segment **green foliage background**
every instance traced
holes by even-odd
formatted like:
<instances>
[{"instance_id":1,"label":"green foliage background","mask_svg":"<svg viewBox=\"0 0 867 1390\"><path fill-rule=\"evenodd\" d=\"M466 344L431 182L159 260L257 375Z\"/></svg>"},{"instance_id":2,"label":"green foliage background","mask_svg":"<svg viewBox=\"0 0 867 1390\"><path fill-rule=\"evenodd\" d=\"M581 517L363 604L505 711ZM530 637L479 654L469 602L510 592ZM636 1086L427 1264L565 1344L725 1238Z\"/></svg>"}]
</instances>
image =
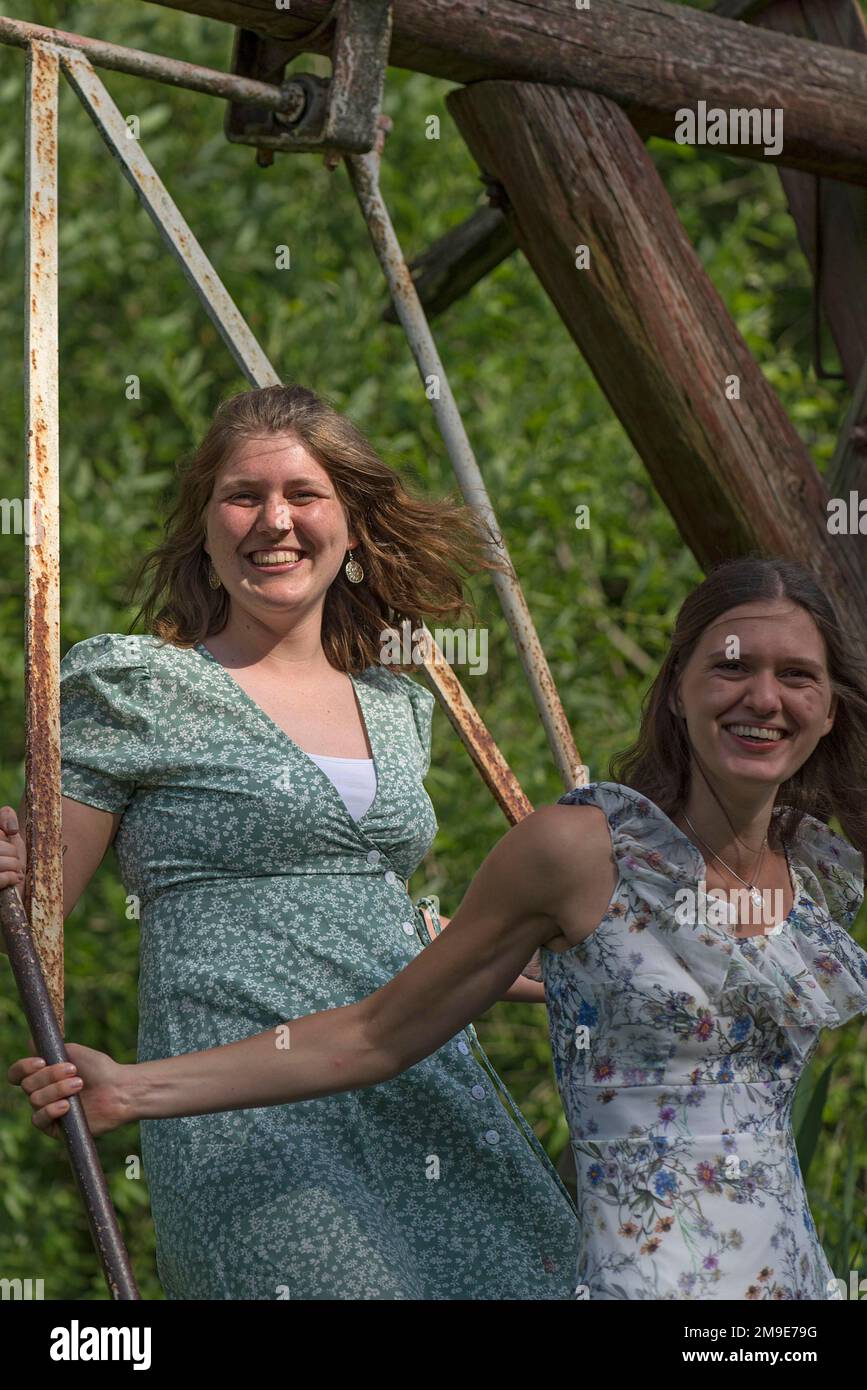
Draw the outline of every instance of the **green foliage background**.
<instances>
[{"instance_id":1,"label":"green foliage background","mask_svg":"<svg viewBox=\"0 0 867 1390\"><path fill-rule=\"evenodd\" d=\"M582 754L594 778L606 778L611 755L634 739L646 677L614 644L611 624L646 654L655 670L680 603L701 576L626 437L529 267L517 252L434 324L437 342ZM133 613L123 605L127 580L141 552L156 542L174 467L204 432L220 398L248 386L68 84L62 81L60 158L62 649L94 633L126 631ZM123 116L139 115L143 146L283 379L301 381L328 396L367 433L384 458L437 496L453 488L451 468L401 331L380 321L386 291L344 169L329 173L317 156L278 156L271 170L257 169L253 150L224 140L224 103L206 96L98 69ZM809 275L773 168L654 140L653 156L701 259L821 469L830 457L848 399L841 383L817 381L811 367ZM35 1132L20 1093L4 1086L0 1099L0 1277L45 1278L47 1298L107 1297L63 1150ZM828 1034L798 1096L811 1205L836 1274L863 1266L867 1180L867 1021ZM452 84L390 68L385 107L394 122L381 175L384 193L408 260L466 217L484 199L479 176L443 105ZM136 1057L137 924L125 918L123 889L112 850L66 928L67 1036L131 1062ZM23 495L23 220L24 52L0 46L0 341L0 496ZM435 891L449 916L505 823L439 710L428 787L440 821L439 837L411 884L414 896ZM563 793L492 588L480 579L473 587L481 624L489 629L489 671L467 680L469 691L534 805L554 801ZM224 25L138 2L3 0L5 14L224 69L230 65L232 30ZM555 1161L568 1135L555 1088L543 1008L499 1003L478 1025L483 1044ZM8 535L0 546L0 803L17 806L23 785L23 541ZM137 1131L131 1127L102 1138L99 1148L144 1297L161 1299L145 1180L129 1179L127 1157L138 1153ZM27 1036L7 960L0 956L0 1065L23 1054ZM292 270L275 270L275 247L291 246ZM591 528L575 529L575 507L590 505ZM426 117L441 116L441 139L426 140ZM141 401L125 399L126 377L141 380ZM816 1079L834 1061L826 1097ZM855 936L867 946L863 912ZM824 362L837 366L829 338Z\"/></svg>"}]
</instances>

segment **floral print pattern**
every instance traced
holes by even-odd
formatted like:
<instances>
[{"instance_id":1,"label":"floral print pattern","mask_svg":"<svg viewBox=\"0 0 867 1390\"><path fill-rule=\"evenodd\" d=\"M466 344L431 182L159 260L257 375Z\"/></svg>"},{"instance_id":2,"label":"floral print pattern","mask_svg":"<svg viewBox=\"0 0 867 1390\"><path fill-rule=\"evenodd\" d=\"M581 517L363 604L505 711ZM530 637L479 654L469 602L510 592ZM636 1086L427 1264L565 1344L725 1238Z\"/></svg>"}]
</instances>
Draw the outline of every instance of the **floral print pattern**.
<instances>
[{"instance_id":1,"label":"floral print pattern","mask_svg":"<svg viewBox=\"0 0 867 1390\"><path fill-rule=\"evenodd\" d=\"M848 934L864 893L864 857L820 820L806 815L788 857L795 895L788 919L765 935L737 939L709 913L684 914L677 891L688 888L701 899L705 868L701 853L656 805L626 785L599 781L561 796L559 804L595 805L606 814L619 878L605 915L587 940L562 952L540 951L555 1069L576 1160L579 1206L578 1296L607 1300L783 1300L840 1298L807 1204L790 1121L797 1080L817 1047L819 1032L867 1010L867 955Z\"/></svg>"},{"instance_id":2,"label":"floral print pattern","mask_svg":"<svg viewBox=\"0 0 867 1390\"><path fill-rule=\"evenodd\" d=\"M405 885L433 840L438 824L422 781L429 767L433 696L410 677L375 666L352 678L373 750L378 787L371 807L355 822L329 778L261 709L203 645L182 649L147 636L101 634L72 646L61 665L62 793L122 817L115 844L124 885L140 902L139 1061L213 1047L363 998L395 976L430 941L419 907L427 903L440 930L435 897L413 905ZM431 1056L385 1084L307 1102L141 1122L142 1151L156 1232L158 1273L168 1299L571 1299L576 1251L576 1210L546 1155L468 1027Z\"/></svg>"}]
</instances>

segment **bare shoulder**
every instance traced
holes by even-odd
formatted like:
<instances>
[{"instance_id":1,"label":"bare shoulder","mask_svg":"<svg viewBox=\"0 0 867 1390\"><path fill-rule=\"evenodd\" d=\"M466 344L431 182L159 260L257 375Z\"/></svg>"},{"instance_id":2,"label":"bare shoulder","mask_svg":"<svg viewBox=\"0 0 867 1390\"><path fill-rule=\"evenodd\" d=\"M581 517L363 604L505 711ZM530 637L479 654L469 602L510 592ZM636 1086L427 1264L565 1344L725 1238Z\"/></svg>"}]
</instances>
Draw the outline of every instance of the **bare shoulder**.
<instances>
[{"instance_id":1,"label":"bare shoulder","mask_svg":"<svg viewBox=\"0 0 867 1390\"><path fill-rule=\"evenodd\" d=\"M558 932L546 942L548 948L557 951L569 948L586 939L599 923L612 897L617 881L611 836L606 815L599 807L587 805L555 804L539 808L522 825L526 826L527 842L535 863L537 882L543 882L558 925Z\"/></svg>"},{"instance_id":2,"label":"bare shoulder","mask_svg":"<svg viewBox=\"0 0 867 1390\"><path fill-rule=\"evenodd\" d=\"M565 879L573 878L583 869L591 870L610 846L606 817L598 808L563 805L546 805L536 810L513 826L493 847L487 859L498 889L508 894L513 893L517 884L531 891L540 903L557 895Z\"/></svg>"},{"instance_id":3,"label":"bare shoulder","mask_svg":"<svg viewBox=\"0 0 867 1390\"><path fill-rule=\"evenodd\" d=\"M599 873L602 866L611 861L611 840L606 816L599 807L553 804L540 807L512 828L499 843L496 856L510 878L517 874L525 884L531 885L539 901L552 905L577 891Z\"/></svg>"},{"instance_id":4,"label":"bare shoulder","mask_svg":"<svg viewBox=\"0 0 867 1390\"><path fill-rule=\"evenodd\" d=\"M599 807L588 805L553 804L540 807L521 823L531 840L536 854L552 870L561 869L565 873L591 871L611 855L611 839L606 815Z\"/></svg>"}]
</instances>

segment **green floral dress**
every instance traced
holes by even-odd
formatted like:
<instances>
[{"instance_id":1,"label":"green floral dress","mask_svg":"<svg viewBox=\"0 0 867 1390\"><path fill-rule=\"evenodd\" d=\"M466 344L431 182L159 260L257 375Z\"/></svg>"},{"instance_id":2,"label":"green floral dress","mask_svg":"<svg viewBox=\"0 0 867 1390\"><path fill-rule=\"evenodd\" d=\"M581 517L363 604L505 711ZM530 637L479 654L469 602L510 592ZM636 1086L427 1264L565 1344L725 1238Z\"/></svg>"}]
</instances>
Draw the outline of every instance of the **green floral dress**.
<instances>
[{"instance_id":1,"label":"green floral dress","mask_svg":"<svg viewBox=\"0 0 867 1390\"><path fill-rule=\"evenodd\" d=\"M376 796L366 813L354 821L330 779L263 711L203 645L183 649L146 636L100 635L73 645L61 664L62 793L123 817L114 843L126 892L138 898L141 936L138 1059L144 1061L227 1044L297 1017L354 1002L381 987L423 949L429 935L404 885L432 843L438 824L422 781L429 767L433 695L408 677L375 665L352 679L374 753ZM158 1273L168 1299L567 1299L573 1297L577 1234L575 1209L543 1150L491 1067L470 1025L432 1055L389 1083L301 1103L141 1122L141 1146L156 1233Z\"/></svg>"}]
</instances>

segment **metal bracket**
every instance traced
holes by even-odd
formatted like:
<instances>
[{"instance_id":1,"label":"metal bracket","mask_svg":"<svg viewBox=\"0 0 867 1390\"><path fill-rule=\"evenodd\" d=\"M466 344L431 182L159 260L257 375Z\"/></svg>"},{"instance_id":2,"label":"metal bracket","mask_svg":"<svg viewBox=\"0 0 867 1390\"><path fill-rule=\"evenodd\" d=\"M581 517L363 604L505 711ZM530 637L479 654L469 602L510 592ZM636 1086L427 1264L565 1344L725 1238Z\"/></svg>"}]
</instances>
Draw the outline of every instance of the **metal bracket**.
<instances>
[{"instance_id":1,"label":"metal bracket","mask_svg":"<svg viewBox=\"0 0 867 1390\"><path fill-rule=\"evenodd\" d=\"M331 76L329 80L307 72L285 76L286 65L297 52L297 41L286 45L243 28L236 31L232 62L232 73L278 84L286 97L286 110L277 112L252 104L231 103L226 113L224 129L228 141L256 145L260 150L290 152L332 151L338 154L362 154L374 147L391 40L392 0L337 0Z\"/></svg>"}]
</instances>

